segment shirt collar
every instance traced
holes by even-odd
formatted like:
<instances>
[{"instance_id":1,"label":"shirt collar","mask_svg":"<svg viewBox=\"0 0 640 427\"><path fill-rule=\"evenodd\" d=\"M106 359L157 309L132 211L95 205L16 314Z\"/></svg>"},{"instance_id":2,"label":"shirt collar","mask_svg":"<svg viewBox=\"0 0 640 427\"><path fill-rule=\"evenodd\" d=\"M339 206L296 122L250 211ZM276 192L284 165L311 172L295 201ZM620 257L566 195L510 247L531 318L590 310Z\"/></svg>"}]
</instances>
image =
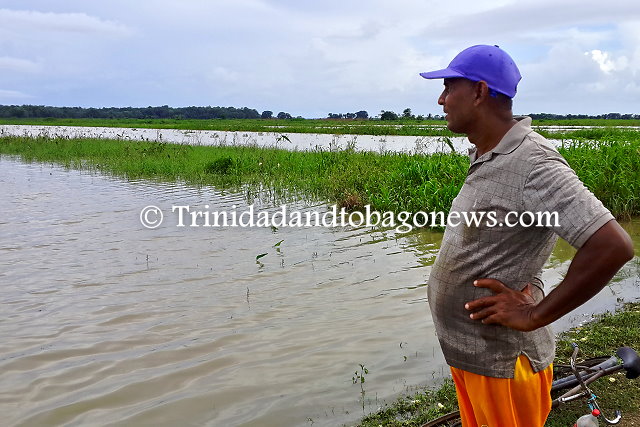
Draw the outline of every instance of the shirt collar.
<instances>
[{"instance_id":1,"label":"shirt collar","mask_svg":"<svg viewBox=\"0 0 640 427\"><path fill-rule=\"evenodd\" d=\"M525 137L532 131L531 125L532 119L529 117L514 117L518 122L513 126L509 130L495 147L488 152L477 158L477 148L474 146L469 149L469 156L472 164L477 161L486 161L492 158L493 154L507 154L513 151L520 146Z\"/></svg>"}]
</instances>

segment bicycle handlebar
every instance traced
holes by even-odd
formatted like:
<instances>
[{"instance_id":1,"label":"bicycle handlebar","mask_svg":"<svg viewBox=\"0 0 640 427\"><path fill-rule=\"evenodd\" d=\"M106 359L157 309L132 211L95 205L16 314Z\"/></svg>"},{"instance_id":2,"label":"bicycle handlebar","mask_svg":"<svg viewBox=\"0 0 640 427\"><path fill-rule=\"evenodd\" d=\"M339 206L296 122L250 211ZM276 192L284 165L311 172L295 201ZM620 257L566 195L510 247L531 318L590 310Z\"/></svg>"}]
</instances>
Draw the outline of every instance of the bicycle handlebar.
<instances>
[{"instance_id":1,"label":"bicycle handlebar","mask_svg":"<svg viewBox=\"0 0 640 427\"><path fill-rule=\"evenodd\" d=\"M618 356L623 360L623 364L606 369L601 369L585 381L576 366L576 359L579 349L577 343L572 343L574 350L570 360L571 368L579 383L576 387L557 399L558 403L562 403L582 397L590 396L588 400L588 404L591 410L598 409L600 414L607 424L612 425L618 424L621 419L621 411L617 408L615 418L611 419L607 418L598 405L596 395L586 386L601 377L608 374L624 368L627 372L627 378L636 378L640 373L640 359L635 351L628 347L622 347L617 350ZM581 389L584 391L573 395Z\"/></svg>"}]
</instances>

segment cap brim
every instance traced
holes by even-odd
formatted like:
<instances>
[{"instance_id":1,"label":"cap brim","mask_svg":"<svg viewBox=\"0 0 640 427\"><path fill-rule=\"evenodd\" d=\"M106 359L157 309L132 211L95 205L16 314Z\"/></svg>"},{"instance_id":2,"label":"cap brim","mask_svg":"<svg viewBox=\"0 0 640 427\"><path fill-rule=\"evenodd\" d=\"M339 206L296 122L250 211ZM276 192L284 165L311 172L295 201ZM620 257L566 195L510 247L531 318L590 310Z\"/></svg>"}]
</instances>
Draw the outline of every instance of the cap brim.
<instances>
[{"instance_id":1,"label":"cap brim","mask_svg":"<svg viewBox=\"0 0 640 427\"><path fill-rule=\"evenodd\" d=\"M448 68L444 69L428 72L419 73L421 74L419 75L426 79L454 78L460 78L465 76L454 70Z\"/></svg>"}]
</instances>

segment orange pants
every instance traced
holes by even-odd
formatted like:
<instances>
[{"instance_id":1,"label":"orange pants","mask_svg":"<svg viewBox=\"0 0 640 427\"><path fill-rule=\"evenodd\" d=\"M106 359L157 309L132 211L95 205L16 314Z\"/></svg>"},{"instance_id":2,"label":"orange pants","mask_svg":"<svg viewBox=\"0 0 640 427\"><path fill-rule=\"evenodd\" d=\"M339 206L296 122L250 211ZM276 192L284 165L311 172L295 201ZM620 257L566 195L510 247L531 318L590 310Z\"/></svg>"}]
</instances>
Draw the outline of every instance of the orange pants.
<instances>
[{"instance_id":1,"label":"orange pants","mask_svg":"<svg viewBox=\"0 0 640 427\"><path fill-rule=\"evenodd\" d=\"M483 376L451 367L452 376L454 381L462 420L464 427L539 427L543 427L551 408L551 402L550 391L553 378L553 370L552 365L537 373L533 372L530 362L526 356L520 355L516 361L514 378L496 378Z\"/></svg>"}]
</instances>

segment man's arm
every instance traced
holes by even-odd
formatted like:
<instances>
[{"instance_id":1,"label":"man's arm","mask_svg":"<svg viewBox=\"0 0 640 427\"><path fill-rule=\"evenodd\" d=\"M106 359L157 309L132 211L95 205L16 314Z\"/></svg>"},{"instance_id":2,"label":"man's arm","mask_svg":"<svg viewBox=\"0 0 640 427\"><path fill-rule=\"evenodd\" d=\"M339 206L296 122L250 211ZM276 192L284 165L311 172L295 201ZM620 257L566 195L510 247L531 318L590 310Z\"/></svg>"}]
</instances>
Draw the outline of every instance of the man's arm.
<instances>
[{"instance_id":1,"label":"man's arm","mask_svg":"<svg viewBox=\"0 0 640 427\"><path fill-rule=\"evenodd\" d=\"M597 294L626 262L633 258L634 251L631 239L624 229L615 220L611 220L594 233L577 252L570 265L564 280L536 305L531 296L528 286L520 292L512 290L496 279L479 279L474 282L474 286L490 289L497 294L466 303L465 308L471 312L470 317L475 320L479 320L486 324L500 324L517 330L530 331L549 324L581 305Z\"/></svg>"}]
</instances>

